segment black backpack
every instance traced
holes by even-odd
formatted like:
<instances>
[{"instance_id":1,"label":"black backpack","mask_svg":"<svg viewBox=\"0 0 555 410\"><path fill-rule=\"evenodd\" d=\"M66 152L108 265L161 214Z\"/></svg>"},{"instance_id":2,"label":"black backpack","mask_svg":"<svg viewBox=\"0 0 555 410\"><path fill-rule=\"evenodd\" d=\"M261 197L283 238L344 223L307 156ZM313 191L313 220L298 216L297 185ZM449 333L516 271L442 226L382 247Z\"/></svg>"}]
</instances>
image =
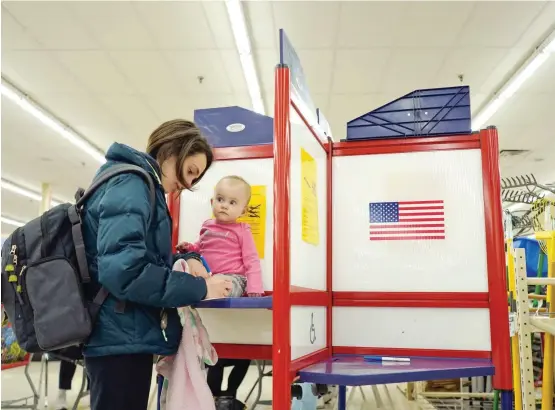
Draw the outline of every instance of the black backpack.
<instances>
[{"instance_id":1,"label":"black backpack","mask_svg":"<svg viewBox=\"0 0 555 410\"><path fill-rule=\"evenodd\" d=\"M6 240L2 248L1 279L1 299L19 344L26 352L33 353L54 351L85 343L91 334L94 322L101 306L110 293L102 287L92 301L86 300L83 286L90 282L90 278L81 228L81 216L85 202L104 183L115 176L126 173L133 173L142 177L149 186L152 209L150 220L152 220L155 203L155 185L150 174L138 166L127 164L117 164L100 173L86 191L80 189L76 195L76 204L65 203L48 210L42 215L14 231ZM124 309L123 302L118 302L119 308Z\"/></svg>"}]
</instances>

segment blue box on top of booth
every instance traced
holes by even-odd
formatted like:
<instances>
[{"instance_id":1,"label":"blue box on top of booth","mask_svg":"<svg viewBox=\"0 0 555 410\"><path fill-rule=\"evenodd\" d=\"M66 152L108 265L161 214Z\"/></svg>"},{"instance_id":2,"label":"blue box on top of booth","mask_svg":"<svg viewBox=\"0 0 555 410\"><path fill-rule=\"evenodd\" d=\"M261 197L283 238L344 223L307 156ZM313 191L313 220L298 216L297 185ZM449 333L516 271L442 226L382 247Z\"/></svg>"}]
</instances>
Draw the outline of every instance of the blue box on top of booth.
<instances>
[{"instance_id":1,"label":"blue box on top of booth","mask_svg":"<svg viewBox=\"0 0 555 410\"><path fill-rule=\"evenodd\" d=\"M203 134L214 148L233 147L258 145L273 144L273 118L266 116L238 106L232 106L228 107L224 107L194 110L194 120L196 124L201 130Z\"/></svg>"},{"instance_id":2,"label":"blue box on top of booth","mask_svg":"<svg viewBox=\"0 0 555 410\"><path fill-rule=\"evenodd\" d=\"M467 134L471 133L471 116L470 91L468 86L453 87L417 90L408 94L352 120L347 123L347 135L346 140L360 140L384 138L416 137Z\"/></svg>"}]
</instances>

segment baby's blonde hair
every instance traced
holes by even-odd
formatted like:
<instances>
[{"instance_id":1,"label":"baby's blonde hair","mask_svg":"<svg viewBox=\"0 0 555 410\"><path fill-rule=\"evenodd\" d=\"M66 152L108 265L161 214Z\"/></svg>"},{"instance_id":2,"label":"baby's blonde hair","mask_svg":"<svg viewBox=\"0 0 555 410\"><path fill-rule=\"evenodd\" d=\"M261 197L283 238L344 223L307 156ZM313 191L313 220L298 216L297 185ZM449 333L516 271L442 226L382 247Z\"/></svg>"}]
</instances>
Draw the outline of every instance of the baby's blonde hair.
<instances>
[{"instance_id":1,"label":"baby's blonde hair","mask_svg":"<svg viewBox=\"0 0 555 410\"><path fill-rule=\"evenodd\" d=\"M230 180L235 182L242 183L245 187L247 195L247 206L250 201L251 197L251 187L249 183L243 178L240 176L234 175L230 175L224 177L220 179L219 183L225 180Z\"/></svg>"}]
</instances>

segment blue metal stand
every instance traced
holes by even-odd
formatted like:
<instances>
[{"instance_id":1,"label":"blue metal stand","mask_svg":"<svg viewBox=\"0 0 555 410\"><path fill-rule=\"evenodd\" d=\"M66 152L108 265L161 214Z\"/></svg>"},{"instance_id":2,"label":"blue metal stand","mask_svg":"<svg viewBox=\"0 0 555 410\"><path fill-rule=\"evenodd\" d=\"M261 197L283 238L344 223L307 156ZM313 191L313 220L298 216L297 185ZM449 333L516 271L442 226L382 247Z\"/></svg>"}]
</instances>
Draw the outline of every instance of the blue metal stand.
<instances>
[{"instance_id":1,"label":"blue metal stand","mask_svg":"<svg viewBox=\"0 0 555 410\"><path fill-rule=\"evenodd\" d=\"M501 409L504 410L513 410L513 393L512 391L502 390L501 392L500 390L501 400Z\"/></svg>"},{"instance_id":2,"label":"blue metal stand","mask_svg":"<svg viewBox=\"0 0 555 410\"><path fill-rule=\"evenodd\" d=\"M339 386L338 397L338 410L346 410L346 386Z\"/></svg>"}]
</instances>

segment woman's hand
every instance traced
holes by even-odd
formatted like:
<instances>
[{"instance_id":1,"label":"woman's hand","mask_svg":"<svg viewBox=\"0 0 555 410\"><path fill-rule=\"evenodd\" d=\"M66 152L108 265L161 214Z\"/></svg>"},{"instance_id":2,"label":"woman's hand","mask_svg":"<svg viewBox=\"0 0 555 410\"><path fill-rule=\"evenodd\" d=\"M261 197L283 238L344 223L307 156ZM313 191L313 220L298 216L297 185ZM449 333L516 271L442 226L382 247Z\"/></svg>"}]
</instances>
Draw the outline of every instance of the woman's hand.
<instances>
[{"instance_id":1,"label":"woman's hand","mask_svg":"<svg viewBox=\"0 0 555 410\"><path fill-rule=\"evenodd\" d=\"M201 262L196 259L191 258L191 259L186 260L187 263L190 271L189 273L194 276L199 277L205 278L206 279L210 277L205 267Z\"/></svg>"},{"instance_id":2,"label":"woman's hand","mask_svg":"<svg viewBox=\"0 0 555 410\"><path fill-rule=\"evenodd\" d=\"M232 289L232 281L224 276L220 275L216 275L210 277L206 279L207 290L206 299L220 298L227 297Z\"/></svg>"},{"instance_id":3,"label":"woman's hand","mask_svg":"<svg viewBox=\"0 0 555 410\"><path fill-rule=\"evenodd\" d=\"M248 297L263 297L263 294L259 293L248 293L248 295L247 293Z\"/></svg>"}]
</instances>

